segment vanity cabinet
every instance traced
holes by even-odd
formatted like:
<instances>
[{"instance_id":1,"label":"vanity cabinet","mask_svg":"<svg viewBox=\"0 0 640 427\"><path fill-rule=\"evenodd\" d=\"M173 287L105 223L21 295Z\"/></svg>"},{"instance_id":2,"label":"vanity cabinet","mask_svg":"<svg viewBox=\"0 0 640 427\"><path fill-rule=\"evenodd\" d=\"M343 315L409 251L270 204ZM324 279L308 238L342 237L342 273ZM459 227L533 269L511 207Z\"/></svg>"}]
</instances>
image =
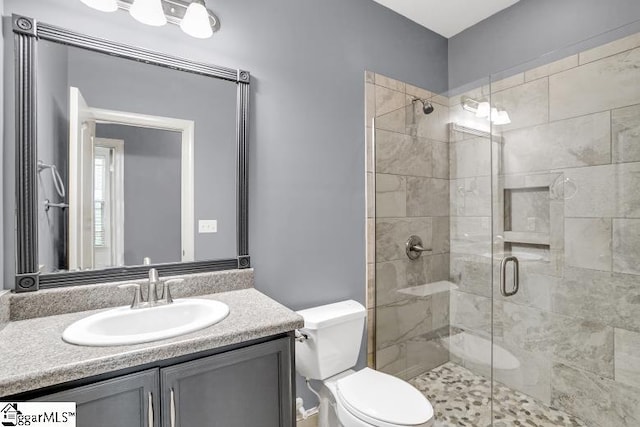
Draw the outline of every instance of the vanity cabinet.
<instances>
[{"instance_id":1,"label":"vanity cabinet","mask_svg":"<svg viewBox=\"0 0 640 427\"><path fill-rule=\"evenodd\" d=\"M161 369L162 427L189 427L196 426L219 427L244 427L253 426L268 427L293 426L294 422L291 407L293 401L291 380L290 340L280 339L218 355L192 361Z\"/></svg>"},{"instance_id":2,"label":"vanity cabinet","mask_svg":"<svg viewBox=\"0 0 640 427\"><path fill-rule=\"evenodd\" d=\"M157 425L159 402L159 381L158 368L127 375L85 386L74 388L57 393L39 397L34 401L47 401L76 402L76 422L78 427L111 427L116 426L139 427L153 427Z\"/></svg>"},{"instance_id":3,"label":"vanity cabinet","mask_svg":"<svg viewBox=\"0 0 640 427\"><path fill-rule=\"evenodd\" d=\"M77 427L112 427L116 426L139 427L290 427L294 426L293 344L291 336L287 336L180 363L163 363L154 368L38 397L37 401L77 401Z\"/></svg>"}]
</instances>

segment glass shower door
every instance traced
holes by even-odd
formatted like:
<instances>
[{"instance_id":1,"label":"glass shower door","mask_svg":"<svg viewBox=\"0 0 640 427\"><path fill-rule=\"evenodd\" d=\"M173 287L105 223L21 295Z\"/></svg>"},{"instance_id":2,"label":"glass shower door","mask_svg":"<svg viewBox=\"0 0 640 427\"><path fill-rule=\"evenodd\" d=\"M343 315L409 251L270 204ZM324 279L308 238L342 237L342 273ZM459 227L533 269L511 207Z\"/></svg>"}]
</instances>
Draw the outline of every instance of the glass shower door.
<instances>
[{"instance_id":1,"label":"glass shower door","mask_svg":"<svg viewBox=\"0 0 640 427\"><path fill-rule=\"evenodd\" d=\"M440 380L444 387L436 394L436 407L441 408L440 419L443 426L469 425L486 426L492 423L492 372L491 365L493 330L492 315L492 187L492 157L489 112L487 108L491 102L489 79L474 83L471 89L460 89L451 91L449 99L450 113L450 137L449 141L451 246L450 251L450 281L456 285L450 292L450 330L446 341L449 352L449 363L439 368Z\"/></svg>"},{"instance_id":2,"label":"glass shower door","mask_svg":"<svg viewBox=\"0 0 640 427\"><path fill-rule=\"evenodd\" d=\"M562 198L563 174L556 169L558 137L565 140L570 139L572 130L559 128L551 122L548 107L549 77L525 80L525 74L521 73L505 78L501 75L492 77L490 120L492 124L492 163L493 321L493 415L494 425L512 426L517 422L538 425L565 425L562 419L570 423L571 417L551 408L551 376L552 364L549 322L552 311L551 298L562 271L564 228L564 206ZM578 124L572 131L580 129Z\"/></svg>"},{"instance_id":3,"label":"glass shower door","mask_svg":"<svg viewBox=\"0 0 640 427\"><path fill-rule=\"evenodd\" d=\"M586 41L591 50L567 49L571 54L554 53L553 60L543 59L491 78L492 159L493 325L493 425L554 425L623 427L640 425L640 54L640 36L628 29L625 36L603 46L594 40Z\"/></svg>"},{"instance_id":4,"label":"glass shower door","mask_svg":"<svg viewBox=\"0 0 640 427\"><path fill-rule=\"evenodd\" d=\"M476 115L480 102L489 98L489 79L478 82L471 91L465 88L445 94L438 94L374 73L366 73L365 78L367 119L366 123L368 159L367 167L368 227L368 320L369 365L375 369L409 381L428 398L434 409L437 426L485 426L491 424L492 261L491 204L491 138L488 118Z\"/></svg>"}]
</instances>

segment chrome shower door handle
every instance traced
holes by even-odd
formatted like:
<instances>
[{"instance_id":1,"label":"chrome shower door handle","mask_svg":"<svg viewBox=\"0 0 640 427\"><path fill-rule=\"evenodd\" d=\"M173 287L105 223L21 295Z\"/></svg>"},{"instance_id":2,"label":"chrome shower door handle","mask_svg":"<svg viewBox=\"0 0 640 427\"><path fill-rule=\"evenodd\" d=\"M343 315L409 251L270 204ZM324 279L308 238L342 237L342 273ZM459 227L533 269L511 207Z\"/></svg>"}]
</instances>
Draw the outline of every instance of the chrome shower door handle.
<instances>
[{"instance_id":1,"label":"chrome shower door handle","mask_svg":"<svg viewBox=\"0 0 640 427\"><path fill-rule=\"evenodd\" d=\"M508 256L503 258L501 262L500 273L500 290L501 294L505 297L509 297L514 295L518 292L519 288L519 262L516 256ZM506 270L508 262L513 262L513 287L511 291L507 291L506 286Z\"/></svg>"}]
</instances>

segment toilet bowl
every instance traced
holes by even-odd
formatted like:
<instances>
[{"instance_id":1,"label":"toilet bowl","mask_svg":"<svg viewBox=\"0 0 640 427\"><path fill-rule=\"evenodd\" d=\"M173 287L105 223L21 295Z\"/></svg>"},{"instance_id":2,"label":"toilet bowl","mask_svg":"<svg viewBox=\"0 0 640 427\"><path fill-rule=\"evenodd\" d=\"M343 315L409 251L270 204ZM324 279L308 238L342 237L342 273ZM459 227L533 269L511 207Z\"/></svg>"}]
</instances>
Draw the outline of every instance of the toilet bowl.
<instances>
[{"instance_id":1,"label":"toilet bowl","mask_svg":"<svg viewBox=\"0 0 640 427\"><path fill-rule=\"evenodd\" d=\"M434 413L432 405L422 393L405 381L387 374L367 368L357 371L353 370L358 357L365 319L365 307L354 301L346 301L297 312L305 319L305 328L299 331L299 338L296 342L296 371L306 378L321 381L319 416L319 427L410 427L428 427L434 425Z\"/></svg>"},{"instance_id":2,"label":"toilet bowl","mask_svg":"<svg viewBox=\"0 0 640 427\"><path fill-rule=\"evenodd\" d=\"M356 372L351 371L334 380L326 380L324 384L334 397L337 417L344 427L363 427L367 426L384 427L395 427L404 426L427 427L432 426L434 422L434 412L432 406L423 394L408 383L395 377L367 368Z\"/></svg>"}]
</instances>

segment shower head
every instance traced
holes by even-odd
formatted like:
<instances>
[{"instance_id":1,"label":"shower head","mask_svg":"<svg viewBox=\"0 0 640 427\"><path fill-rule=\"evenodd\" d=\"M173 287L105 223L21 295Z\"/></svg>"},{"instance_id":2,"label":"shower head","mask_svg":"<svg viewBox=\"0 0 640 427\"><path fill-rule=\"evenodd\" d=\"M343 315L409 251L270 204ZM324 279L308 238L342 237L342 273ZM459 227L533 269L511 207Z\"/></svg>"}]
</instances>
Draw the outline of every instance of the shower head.
<instances>
[{"instance_id":1,"label":"shower head","mask_svg":"<svg viewBox=\"0 0 640 427\"><path fill-rule=\"evenodd\" d=\"M423 107L422 109L425 115L427 115L431 114L434 110L434 108L430 101L423 99L415 98L411 101L415 104L417 102L421 102Z\"/></svg>"}]
</instances>

